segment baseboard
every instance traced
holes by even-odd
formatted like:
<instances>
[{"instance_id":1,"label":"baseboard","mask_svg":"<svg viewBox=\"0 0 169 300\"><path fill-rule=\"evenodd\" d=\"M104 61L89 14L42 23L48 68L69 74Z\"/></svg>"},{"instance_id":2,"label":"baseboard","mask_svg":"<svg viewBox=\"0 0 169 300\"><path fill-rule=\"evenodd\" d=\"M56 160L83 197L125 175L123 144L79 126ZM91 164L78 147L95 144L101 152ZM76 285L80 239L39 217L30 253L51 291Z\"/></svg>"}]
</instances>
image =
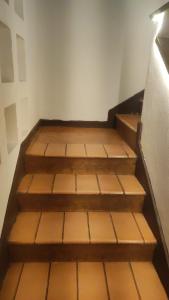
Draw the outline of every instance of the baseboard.
<instances>
[{"instance_id":1,"label":"baseboard","mask_svg":"<svg viewBox=\"0 0 169 300\"><path fill-rule=\"evenodd\" d=\"M109 127L107 121L84 121L76 120L78 121L72 120L71 121L55 120L41 119L40 122L40 126L56 126L73 127L90 128L105 128Z\"/></svg>"},{"instance_id":2,"label":"baseboard","mask_svg":"<svg viewBox=\"0 0 169 300\"><path fill-rule=\"evenodd\" d=\"M153 262L164 286L169 297L169 287L168 283L169 273L169 255L164 236L155 199L151 182L149 174L142 149L140 141L142 127L140 123L138 133L138 138L137 155L138 157L136 165L136 176L139 180L143 186L146 192L146 195L144 207L143 211L146 219L153 231L158 241L158 244L154 255Z\"/></svg>"},{"instance_id":3,"label":"baseboard","mask_svg":"<svg viewBox=\"0 0 169 300\"><path fill-rule=\"evenodd\" d=\"M16 200L16 194L18 185L25 172L24 167L23 157L24 157L25 150L29 144L34 134L37 130L40 125L40 121L39 120L37 124L36 124L28 135L22 143L20 147L20 149L17 161L12 185L9 196L7 208L5 216L4 223L0 240L0 286L1 286L4 275L6 272L8 266L9 260L7 242L8 236L12 226L16 218L16 217L18 210L18 204Z\"/></svg>"}]
</instances>

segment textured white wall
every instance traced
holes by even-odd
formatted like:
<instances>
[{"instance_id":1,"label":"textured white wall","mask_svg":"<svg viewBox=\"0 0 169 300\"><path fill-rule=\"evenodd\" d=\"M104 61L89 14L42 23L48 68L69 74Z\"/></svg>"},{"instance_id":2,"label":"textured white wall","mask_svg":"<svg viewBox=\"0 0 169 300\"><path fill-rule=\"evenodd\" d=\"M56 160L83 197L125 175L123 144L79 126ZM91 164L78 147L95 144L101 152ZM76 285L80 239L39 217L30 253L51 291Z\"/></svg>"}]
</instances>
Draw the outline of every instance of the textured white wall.
<instances>
[{"instance_id":1,"label":"textured white wall","mask_svg":"<svg viewBox=\"0 0 169 300\"><path fill-rule=\"evenodd\" d=\"M122 33L123 29L122 22L123 22L121 4L121 0L86 0L54 1L50 0L46 8L49 13L47 23L50 27L48 37L50 38L48 64L49 62L48 75L47 100L43 116L45 118L83 120L106 120L107 116L108 110L117 104L119 100L119 93L120 75L122 59L123 39Z\"/></svg>"},{"instance_id":2,"label":"textured white wall","mask_svg":"<svg viewBox=\"0 0 169 300\"><path fill-rule=\"evenodd\" d=\"M14 0L9 1L9 6L4 0L0 0L0 21L8 26L11 32L12 44L12 52L14 71L14 81L9 83L4 83L0 82L0 233L2 228L10 191L19 151L20 144L35 124L39 119L40 115L39 109L41 100L40 93L41 91L39 81L39 77L42 72L42 67L41 63L43 54L43 51L40 55L41 44L39 38L38 25L40 21L39 16L39 6L37 10L37 3L33 0L25 1L24 10L24 20L17 15L14 8ZM18 56L16 36L17 34L22 37L25 41L26 65L26 81L19 81ZM15 115L13 115L14 109L9 109L8 118L9 122L6 129L5 116L5 108L13 104L16 105L16 114L17 120L15 123ZM7 128L9 132L8 136L12 144L12 152L11 149L11 144L8 143L7 138Z\"/></svg>"},{"instance_id":3,"label":"textured white wall","mask_svg":"<svg viewBox=\"0 0 169 300\"><path fill-rule=\"evenodd\" d=\"M129 98L145 88L146 77L150 56L150 51L154 34L153 28L153 24L149 18L150 14L169 1L163 0L127 0L123 2L124 16L125 27L124 25L124 43L122 63L121 78L119 98L120 102L121 102Z\"/></svg>"},{"instance_id":4,"label":"textured white wall","mask_svg":"<svg viewBox=\"0 0 169 300\"><path fill-rule=\"evenodd\" d=\"M151 59L146 87L142 118L143 126L143 130L141 142L144 156L146 162L152 185L155 197L157 207L163 230L166 242L169 250L169 176L169 75L166 69L156 44L154 43L151 55Z\"/></svg>"}]
</instances>

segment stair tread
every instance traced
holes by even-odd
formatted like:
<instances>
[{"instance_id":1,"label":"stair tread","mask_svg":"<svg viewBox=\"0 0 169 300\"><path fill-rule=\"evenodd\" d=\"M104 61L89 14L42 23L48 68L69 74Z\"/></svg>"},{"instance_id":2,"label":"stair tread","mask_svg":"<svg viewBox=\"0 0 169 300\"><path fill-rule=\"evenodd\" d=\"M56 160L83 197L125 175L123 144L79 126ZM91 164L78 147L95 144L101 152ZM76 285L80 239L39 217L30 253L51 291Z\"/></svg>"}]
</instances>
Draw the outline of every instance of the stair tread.
<instances>
[{"instance_id":1,"label":"stair tread","mask_svg":"<svg viewBox=\"0 0 169 300\"><path fill-rule=\"evenodd\" d=\"M45 156L52 157L64 157L66 152L66 144L59 144L51 143L47 145L47 150L46 148Z\"/></svg>"},{"instance_id":2,"label":"stair tread","mask_svg":"<svg viewBox=\"0 0 169 300\"><path fill-rule=\"evenodd\" d=\"M145 192L143 188L135 176L131 175L124 175L102 174L93 175L69 174L34 174L32 175L27 175L22 179L18 189L18 193L41 194L87 194L85 195L94 194L96 195L101 194L115 194L136 195L140 195L145 196ZM27 179L31 177L31 181Z\"/></svg>"},{"instance_id":3,"label":"stair tread","mask_svg":"<svg viewBox=\"0 0 169 300\"><path fill-rule=\"evenodd\" d=\"M139 195L140 194L145 195L145 192L143 188L137 179L134 175L117 175L122 186L125 194L127 195L131 194L135 194Z\"/></svg>"},{"instance_id":4,"label":"stair tread","mask_svg":"<svg viewBox=\"0 0 169 300\"><path fill-rule=\"evenodd\" d=\"M25 263L23 269L19 283L19 284L16 295L15 300L30 300L45 299L47 284L49 268L49 264L47 263Z\"/></svg>"},{"instance_id":5,"label":"stair tread","mask_svg":"<svg viewBox=\"0 0 169 300\"><path fill-rule=\"evenodd\" d=\"M160 299L162 300L165 299L167 300L168 298L161 283L156 271L155 270L153 266L150 262L132 262L131 265L133 272L137 285L141 298L142 299L147 299L151 300Z\"/></svg>"},{"instance_id":6,"label":"stair tread","mask_svg":"<svg viewBox=\"0 0 169 300\"><path fill-rule=\"evenodd\" d=\"M42 212L40 217L40 212L22 212L18 214L16 221L13 226L9 238L9 243L12 244L56 244L60 243L67 244L75 244L104 243L141 244L156 244L156 240L143 216L142 217L144 221L144 225L139 227L139 223L136 222L134 214L130 213L100 212L94 212L91 211L87 212L65 212L63 218L63 213L51 212ZM145 235L147 239L143 239Z\"/></svg>"},{"instance_id":7,"label":"stair tread","mask_svg":"<svg viewBox=\"0 0 169 300\"><path fill-rule=\"evenodd\" d=\"M98 144L86 144L85 147L86 145L86 149L87 157L100 158L107 158L107 154L103 146L104 145Z\"/></svg>"},{"instance_id":8,"label":"stair tread","mask_svg":"<svg viewBox=\"0 0 169 300\"><path fill-rule=\"evenodd\" d=\"M66 156L69 157L86 157L85 145L83 144L67 144L66 152Z\"/></svg>"},{"instance_id":9,"label":"stair tread","mask_svg":"<svg viewBox=\"0 0 169 300\"><path fill-rule=\"evenodd\" d=\"M131 129L136 132L137 132L138 123L140 122L141 118L142 117L138 114L118 114L116 115L117 119L118 119Z\"/></svg>"},{"instance_id":10,"label":"stair tread","mask_svg":"<svg viewBox=\"0 0 169 300\"><path fill-rule=\"evenodd\" d=\"M110 299L115 299L122 300L127 299L134 300L138 300L140 299L137 291L130 265L128 262L112 262L108 263L105 263L105 268L107 279L108 286L110 297Z\"/></svg>"},{"instance_id":11,"label":"stair tread","mask_svg":"<svg viewBox=\"0 0 169 300\"><path fill-rule=\"evenodd\" d=\"M98 299L102 300L115 299L121 300L126 299L136 300L140 299L159 300L168 300L167 296L153 265L151 262L99 262L74 262L65 262L39 263L11 264L4 280L0 294L0 299L5 300L11 300L15 298L16 300L39 299L43 300L48 299L48 300L57 299L63 300L67 299L74 300Z\"/></svg>"},{"instance_id":12,"label":"stair tread","mask_svg":"<svg viewBox=\"0 0 169 300\"><path fill-rule=\"evenodd\" d=\"M60 194L74 194L76 190L75 177L73 174L56 174L55 177L53 189L53 193Z\"/></svg>"}]
</instances>

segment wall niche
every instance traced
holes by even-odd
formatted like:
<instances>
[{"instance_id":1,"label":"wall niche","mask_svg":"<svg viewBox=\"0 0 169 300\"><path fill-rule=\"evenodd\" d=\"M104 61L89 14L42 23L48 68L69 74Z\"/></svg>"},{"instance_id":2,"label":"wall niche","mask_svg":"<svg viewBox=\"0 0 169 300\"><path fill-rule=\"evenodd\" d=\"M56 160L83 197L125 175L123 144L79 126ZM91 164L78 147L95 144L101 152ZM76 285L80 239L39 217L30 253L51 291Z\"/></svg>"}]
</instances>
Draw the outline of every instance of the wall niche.
<instances>
[{"instance_id":1,"label":"wall niche","mask_svg":"<svg viewBox=\"0 0 169 300\"><path fill-rule=\"evenodd\" d=\"M17 46L17 54L18 64L19 80L22 81L26 81L26 63L25 46L25 42L23 38L21 36L17 35L16 34Z\"/></svg>"},{"instance_id":2,"label":"wall niche","mask_svg":"<svg viewBox=\"0 0 169 300\"><path fill-rule=\"evenodd\" d=\"M12 44L11 33L9 27L0 21L0 66L1 82L4 83L13 82L14 80L14 69L13 65L12 48Z\"/></svg>"},{"instance_id":3,"label":"wall niche","mask_svg":"<svg viewBox=\"0 0 169 300\"><path fill-rule=\"evenodd\" d=\"M16 13L20 18L24 19L24 13L23 4L23 0L14 0L14 8Z\"/></svg>"},{"instance_id":4,"label":"wall niche","mask_svg":"<svg viewBox=\"0 0 169 300\"><path fill-rule=\"evenodd\" d=\"M13 104L5 108L4 115L5 113L5 119L6 131L7 147L8 153L12 153L11 152L16 146L18 142L17 122L16 108L16 104Z\"/></svg>"}]
</instances>

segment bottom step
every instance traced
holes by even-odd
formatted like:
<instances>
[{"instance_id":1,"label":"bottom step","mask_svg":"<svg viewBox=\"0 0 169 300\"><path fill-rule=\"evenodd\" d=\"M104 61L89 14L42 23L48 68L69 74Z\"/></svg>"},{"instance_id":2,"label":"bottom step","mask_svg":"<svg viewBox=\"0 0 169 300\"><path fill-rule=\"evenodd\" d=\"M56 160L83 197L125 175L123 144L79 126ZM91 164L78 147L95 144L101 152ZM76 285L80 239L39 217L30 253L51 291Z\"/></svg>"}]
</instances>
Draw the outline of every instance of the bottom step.
<instances>
[{"instance_id":1,"label":"bottom step","mask_svg":"<svg viewBox=\"0 0 169 300\"><path fill-rule=\"evenodd\" d=\"M72 300L91 300L95 299L100 300L123 300L127 299L160 300L166 300L168 299L164 289L154 268L150 262L108 262L104 263L100 262L55 262L53 263L38 263L12 264L9 268L1 290L0 297L1 300L46 300L55 300L53 299L63 300L67 299Z\"/></svg>"}]
</instances>

